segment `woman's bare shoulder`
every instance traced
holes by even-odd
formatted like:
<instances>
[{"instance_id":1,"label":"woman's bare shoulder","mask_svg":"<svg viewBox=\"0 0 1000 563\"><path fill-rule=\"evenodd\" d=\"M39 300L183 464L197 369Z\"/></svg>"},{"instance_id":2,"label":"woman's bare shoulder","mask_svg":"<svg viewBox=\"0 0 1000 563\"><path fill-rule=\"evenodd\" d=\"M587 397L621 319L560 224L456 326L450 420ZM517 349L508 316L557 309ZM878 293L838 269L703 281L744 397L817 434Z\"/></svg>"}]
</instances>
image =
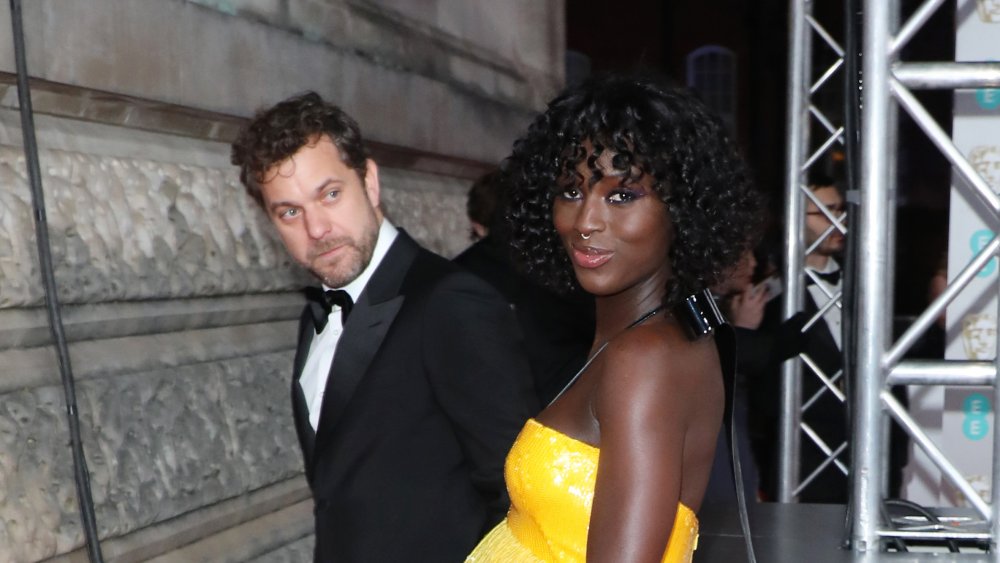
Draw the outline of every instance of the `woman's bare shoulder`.
<instances>
[{"instance_id":1,"label":"woman's bare shoulder","mask_svg":"<svg viewBox=\"0 0 1000 563\"><path fill-rule=\"evenodd\" d=\"M676 322L671 321L652 325L636 327L620 334L610 341L604 355L605 373L631 378L674 379L697 374L703 370L717 368L718 360L713 338L690 339Z\"/></svg>"},{"instance_id":2,"label":"woman's bare shoulder","mask_svg":"<svg viewBox=\"0 0 1000 563\"><path fill-rule=\"evenodd\" d=\"M642 409L643 405L654 410L683 406L688 397L709 392L721 385L721 370L714 342L710 336L692 341L677 323L668 322L655 325L637 327L619 335L610 342L604 353L603 368L596 389L595 406L600 410Z\"/></svg>"}]
</instances>

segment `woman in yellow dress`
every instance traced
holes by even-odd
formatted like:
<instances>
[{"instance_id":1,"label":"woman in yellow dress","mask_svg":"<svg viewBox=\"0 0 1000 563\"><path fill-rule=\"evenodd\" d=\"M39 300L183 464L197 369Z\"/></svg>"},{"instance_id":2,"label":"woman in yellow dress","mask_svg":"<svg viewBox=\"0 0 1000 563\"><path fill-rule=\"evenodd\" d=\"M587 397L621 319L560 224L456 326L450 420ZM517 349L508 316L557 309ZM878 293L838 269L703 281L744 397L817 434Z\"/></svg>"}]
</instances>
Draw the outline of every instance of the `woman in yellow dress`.
<instances>
[{"instance_id":1,"label":"woman in yellow dress","mask_svg":"<svg viewBox=\"0 0 1000 563\"><path fill-rule=\"evenodd\" d=\"M608 76L589 81L558 96L518 142L502 167L510 190L509 212L513 245L528 273L557 290L589 292L595 299L596 331L589 361L562 393L522 430L506 460L505 476L512 503L507 518L488 534L468 558L468 562L689 562L697 542L697 513L708 480L723 412L724 390L720 359L715 340L685 326L700 303L709 313L714 306L703 291L736 262L753 237L759 205L745 169L720 122L691 94L642 77Z\"/></svg>"}]
</instances>

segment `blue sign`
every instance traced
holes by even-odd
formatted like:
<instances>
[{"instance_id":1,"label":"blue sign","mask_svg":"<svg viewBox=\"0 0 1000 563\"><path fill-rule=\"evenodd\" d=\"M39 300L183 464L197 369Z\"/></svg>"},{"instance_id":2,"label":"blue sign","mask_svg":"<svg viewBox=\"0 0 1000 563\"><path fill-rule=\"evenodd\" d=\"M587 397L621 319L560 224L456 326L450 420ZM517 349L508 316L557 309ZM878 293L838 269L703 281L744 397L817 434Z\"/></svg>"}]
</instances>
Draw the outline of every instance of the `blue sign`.
<instances>
[{"instance_id":1,"label":"blue sign","mask_svg":"<svg viewBox=\"0 0 1000 563\"><path fill-rule=\"evenodd\" d=\"M965 415L963 422L963 432L967 439L977 441L985 438L989 430L989 424L987 415L990 411L989 399L984 395L980 393L971 393L963 402L962 410Z\"/></svg>"},{"instance_id":2,"label":"blue sign","mask_svg":"<svg viewBox=\"0 0 1000 563\"><path fill-rule=\"evenodd\" d=\"M1000 89L981 89L976 91L976 98L977 102L983 109L990 110L994 110L1000 107Z\"/></svg>"},{"instance_id":3,"label":"blue sign","mask_svg":"<svg viewBox=\"0 0 1000 563\"><path fill-rule=\"evenodd\" d=\"M994 233L988 229L981 229L973 233L970 242L970 246L974 254L978 253L984 247L993 239ZM997 258L993 258L980 271L976 276L982 278L987 277L996 271L997 265Z\"/></svg>"}]
</instances>

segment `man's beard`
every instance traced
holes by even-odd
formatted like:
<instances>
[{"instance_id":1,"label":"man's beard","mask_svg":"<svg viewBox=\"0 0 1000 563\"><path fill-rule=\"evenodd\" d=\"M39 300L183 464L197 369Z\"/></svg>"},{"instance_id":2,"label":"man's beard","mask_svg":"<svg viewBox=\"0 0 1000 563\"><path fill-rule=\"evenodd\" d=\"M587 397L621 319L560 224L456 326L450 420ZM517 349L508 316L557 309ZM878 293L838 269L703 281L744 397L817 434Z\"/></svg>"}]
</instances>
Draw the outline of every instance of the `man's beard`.
<instances>
[{"instance_id":1,"label":"man's beard","mask_svg":"<svg viewBox=\"0 0 1000 563\"><path fill-rule=\"evenodd\" d=\"M358 241L348 238L333 239L317 243L311 250L309 258L311 272L327 286L333 288L340 288L345 286L356 279L370 263L378 237L379 230L377 224L373 228L363 233ZM324 253L336 247L342 247L338 252L341 254L334 263L323 266L315 266L317 258Z\"/></svg>"}]
</instances>

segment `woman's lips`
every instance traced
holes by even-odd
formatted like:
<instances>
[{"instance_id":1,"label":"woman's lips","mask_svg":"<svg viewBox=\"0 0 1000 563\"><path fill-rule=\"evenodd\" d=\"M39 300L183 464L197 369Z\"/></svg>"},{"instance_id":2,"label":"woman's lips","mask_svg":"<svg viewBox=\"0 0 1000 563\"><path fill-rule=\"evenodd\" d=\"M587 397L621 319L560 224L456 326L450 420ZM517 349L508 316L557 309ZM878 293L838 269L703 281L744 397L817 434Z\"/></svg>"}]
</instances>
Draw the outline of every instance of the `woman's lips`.
<instances>
[{"instance_id":1,"label":"woman's lips","mask_svg":"<svg viewBox=\"0 0 1000 563\"><path fill-rule=\"evenodd\" d=\"M571 254L573 262L578 266L582 268L592 269L600 267L611 259L613 252L608 250L588 246L578 245L573 245Z\"/></svg>"}]
</instances>

